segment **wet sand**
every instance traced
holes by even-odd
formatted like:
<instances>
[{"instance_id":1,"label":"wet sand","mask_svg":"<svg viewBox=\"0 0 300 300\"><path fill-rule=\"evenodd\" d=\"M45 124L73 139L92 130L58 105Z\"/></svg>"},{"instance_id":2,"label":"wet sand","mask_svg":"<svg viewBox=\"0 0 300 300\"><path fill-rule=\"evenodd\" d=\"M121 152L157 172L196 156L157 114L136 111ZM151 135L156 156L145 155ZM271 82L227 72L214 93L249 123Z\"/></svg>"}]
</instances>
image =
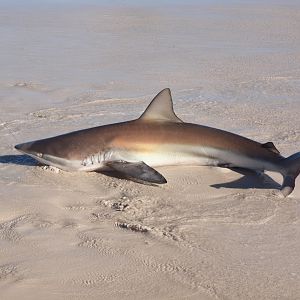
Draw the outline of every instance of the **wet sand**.
<instances>
[{"instance_id":1,"label":"wet sand","mask_svg":"<svg viewBox=\"0 0 300 300\"><path fill-rule=\"evenodd\" d=\"M168 179L168 184L157 187L148 186L95 173L66 173L39 166L30 158L13 150L15 144L85 128L137 118L143 111L156 93L166 87L171 87L176 114L185 121L202 124L228 130L262 142L272 141L285 157L300 150L300 18L300 7L294 2L270 2L260 3L202 4L167 6L112 6L86 5L34 7L20 7L2 6L0 10L0 32L2 43L0 50L0 207L0 283L1 299L300 299L300 179L289 198L280 198L281 175L268 172L265 177L245 176L225 169L202 167L165 167L158 170Z\"/></svg>"}]
</instances>

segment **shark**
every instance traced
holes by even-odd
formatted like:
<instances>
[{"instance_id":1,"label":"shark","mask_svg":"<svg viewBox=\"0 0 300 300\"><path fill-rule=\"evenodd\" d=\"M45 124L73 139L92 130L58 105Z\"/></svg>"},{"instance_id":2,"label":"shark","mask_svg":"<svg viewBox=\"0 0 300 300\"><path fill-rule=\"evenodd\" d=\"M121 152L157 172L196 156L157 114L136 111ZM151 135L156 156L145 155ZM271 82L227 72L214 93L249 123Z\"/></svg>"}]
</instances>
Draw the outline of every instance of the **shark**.
<instances>
[{"instance_id":1,"label":"shark","mask_svg":"<svg viewBox=\"0 0 300 300\"><path fill-rule=\"evenodd\" d=\"M281 192L285 197L293 192L295 185L295 180L300 171L300 152L284 158L272 142L261 143L227 131L206 126L184 122L174 113L173 104L170 88L166 88L156 95L146 109L138 119L80 130L52 137L19 144L14 147L18 150L30 156L43 164L53 166L66 171L97 171L101 172L112 171L127 179L147 184L163 184L167 182L165 178L156 168L162 166L178 166L182 165L209 166L246 169L258 172L271 171L280 173L283 177Z\"/></svg>"}]
</instances>

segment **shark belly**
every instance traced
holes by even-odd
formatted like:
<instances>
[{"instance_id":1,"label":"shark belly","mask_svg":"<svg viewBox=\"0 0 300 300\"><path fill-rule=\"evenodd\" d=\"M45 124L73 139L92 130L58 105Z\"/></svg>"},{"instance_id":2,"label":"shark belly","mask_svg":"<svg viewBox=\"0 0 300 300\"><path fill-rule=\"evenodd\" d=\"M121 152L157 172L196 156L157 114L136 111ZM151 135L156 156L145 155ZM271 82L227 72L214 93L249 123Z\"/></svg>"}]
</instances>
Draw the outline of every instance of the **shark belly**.
<instances>
[{"instance_id":1,"label":"shark belly","mask_svg":"<svg viewBox=\"0 0 300 300\"><path fill-rule=\"evenodd\" d=\"M198 165L203 166L214 165L218 165L218 160L200 156L188 155L180 153L168 152L158 153L160 152L148 153L135 152L130 154L129 158L126 154L127 160L132 162L137 161L142 161L149 165L153 167L164 166L189 165Z\"/></svg>"},{"instance_id":2,"label":"shark belly","mask_svg":"<svg viewBox=\"0 0 300 300\"><path fill-rule=\"evenodd\" d=\"M168 145L161 145L152 149L148 151L144 149L140 150L136 149L132 150L125 149L118 152L120 160L124 160L132 162L142 161L152 167L163 166L189 165L208 166L217 166L222 161L216 157L209 156L198 147L187 145L172 144Z\"/></svg>"},{"instance_id":3,"label":"shark belly","mask_svg":"<svg viewBox=\"0 0 300 300\"><path fill-rule=\"evenodd\" d=\"M211 147L205 147L198 145L190 145L171 144L167 145L163 145L149 151L133 149L135 150L124 150L118 151L118 155L119 159L133 162L142 161L152 167L163 166L189 165L208 166L220 166L224 165L228 167L238 167L262 171L264 170L277 171L278 166L269 161L261 160L228 150L222 149L218 149Z\"/></svg>"}]
</instances>

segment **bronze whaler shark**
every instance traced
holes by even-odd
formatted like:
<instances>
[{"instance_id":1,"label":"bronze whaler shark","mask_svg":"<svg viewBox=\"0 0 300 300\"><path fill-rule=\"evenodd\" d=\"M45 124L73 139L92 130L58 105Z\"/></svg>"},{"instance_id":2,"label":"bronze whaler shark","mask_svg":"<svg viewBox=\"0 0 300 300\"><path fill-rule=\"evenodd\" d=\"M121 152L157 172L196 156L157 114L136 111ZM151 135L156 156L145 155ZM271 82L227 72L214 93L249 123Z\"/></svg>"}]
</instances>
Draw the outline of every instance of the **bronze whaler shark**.
<instances>
[{"instance_id":1,"label":"bronze whaler shark","mask_svg":"<svg viewBox=\"0 0 300 300\"><path fill-rule=\"evenodd\" d=\"M295 180L300 171L300 152L286 158L281 155L272 142L268 142L263 144L229 132L205 126L184 122L175 115L170 90L165 88L155 97L139 119L130 121L90 128L36 141L19 144L14 147L18 150L29 155L43 164L50 165L68 171L98 171L111 170L117 172L126 178L143 183L149 183L162 184L167 182L165 178L153 168L158 166L183 165L216 166L232 168L238 167L262 172L266 170L278 172L283 175L283 183L281 189L283 195L287 196L292 192L295 186Z\"/></svg>"}]
</instances>

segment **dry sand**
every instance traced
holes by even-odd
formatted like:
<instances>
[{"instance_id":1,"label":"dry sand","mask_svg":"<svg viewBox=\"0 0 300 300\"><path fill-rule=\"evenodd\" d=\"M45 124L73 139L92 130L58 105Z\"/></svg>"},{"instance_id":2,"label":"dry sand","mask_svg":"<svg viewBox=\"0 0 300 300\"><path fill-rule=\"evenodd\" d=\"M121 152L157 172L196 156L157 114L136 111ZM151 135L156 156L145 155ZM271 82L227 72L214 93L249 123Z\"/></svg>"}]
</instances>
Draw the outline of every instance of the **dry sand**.
<instances>
[{"instance_id":1,"label":"dry sand","mask_svg":"<svg viewBox=\"0 0 300 300\"><path fill-rule=\"evenodd\" d=\"M171 167L158 169L168 180L168 184L157 187L147 186L94 173L67 173L37 166L33 160L13 150L14 144L75 130L138 117L154 95L165 86L172 89L176 113L186 121L209 125L238 133L262 142L273 141L284 156L300 151L300 6L291 1L269 1L264 4L260 2L180 6L127 6L103 7L94 5L74 6L20 7L0 4L0 46L0 136L0 277L1 299L300 299L300 179L293 194L285 199L277 195L281 176L269 173L263 178L247 176L216 168L196 167Z\"/></svg>"}]
</instances>

